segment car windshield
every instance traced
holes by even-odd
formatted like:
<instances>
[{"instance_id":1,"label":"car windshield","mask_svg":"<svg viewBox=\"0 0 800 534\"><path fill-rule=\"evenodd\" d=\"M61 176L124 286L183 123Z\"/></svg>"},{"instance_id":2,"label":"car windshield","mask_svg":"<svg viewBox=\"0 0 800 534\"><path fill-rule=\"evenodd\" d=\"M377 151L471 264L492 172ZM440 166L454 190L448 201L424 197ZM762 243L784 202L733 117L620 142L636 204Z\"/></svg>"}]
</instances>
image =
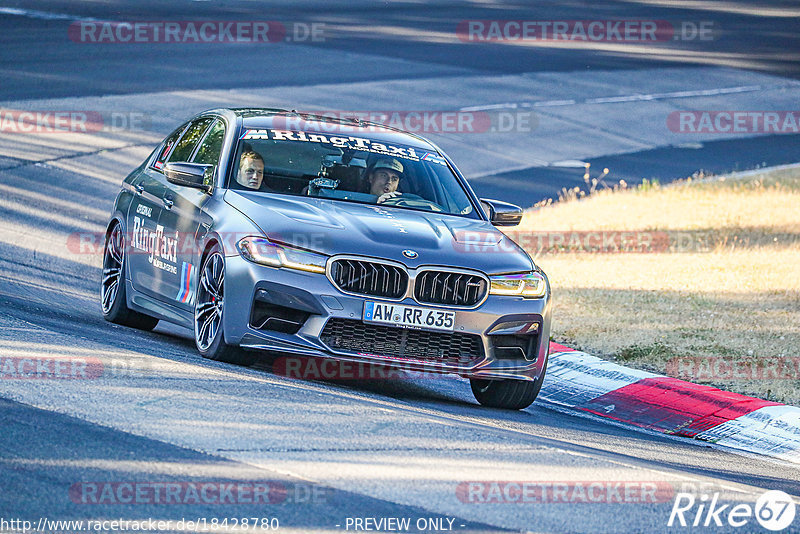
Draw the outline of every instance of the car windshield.
<instances>
[{"instance_id":1,"label":"car windshield","mask_svg":"<svg viewBox=\"0 0 800 534\"><path fill-rule=\"evenodd\" d=\"M466 192L443 158L437 152L425 148L394 144L355 136L341 136L303 131L268 129L247 129L240 137L236 158L236 164L228 185L230 189L253 190L269 193L327 198L341 201L374 204L478 218Z\"/></svg>"}]
</instances>

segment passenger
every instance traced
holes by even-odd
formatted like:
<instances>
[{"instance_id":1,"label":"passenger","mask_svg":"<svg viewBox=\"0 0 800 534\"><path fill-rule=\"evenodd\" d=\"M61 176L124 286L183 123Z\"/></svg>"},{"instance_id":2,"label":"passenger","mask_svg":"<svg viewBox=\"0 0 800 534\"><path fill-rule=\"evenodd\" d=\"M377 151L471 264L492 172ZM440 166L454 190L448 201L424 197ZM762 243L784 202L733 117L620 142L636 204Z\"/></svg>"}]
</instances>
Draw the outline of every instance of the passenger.
<instances>
[{"instance_id":1,"label":"passenger","mask_svg":"<svg viewBox=\"0 0 800 534\"><path fill-rule=\"evenodd\" d=\"M264 159L260 154L252 150L249 150L242 153L240 157L240 163L238 172L235 180L241 185L247 188L256 190L260 188L264 175Z\"/></svg>"},{"instance_id":2,"label":"passenger","mask_svg":"<svg viewBox=\"0 0 800 534\"><path fill-rule=\"evenodd\" d=\"M401 162L393 158L385 158L377 161L368 175L367 180L370 193L379 197L376 203L381 203L390 198L396 197L403 194L397 190L399 182L403 175L404 168Z\"/></svg>"}]
</instances>

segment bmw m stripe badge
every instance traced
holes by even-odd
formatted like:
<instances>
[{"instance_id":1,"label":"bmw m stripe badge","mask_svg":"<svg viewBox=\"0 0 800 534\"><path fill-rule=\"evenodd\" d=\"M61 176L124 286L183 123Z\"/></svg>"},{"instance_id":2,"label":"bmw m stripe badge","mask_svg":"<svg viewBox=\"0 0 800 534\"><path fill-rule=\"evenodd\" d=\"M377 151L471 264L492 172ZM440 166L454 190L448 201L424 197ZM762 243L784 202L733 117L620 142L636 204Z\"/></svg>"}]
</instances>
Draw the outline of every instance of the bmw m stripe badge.
<instances>
[{"instance_id":1,"label":"bmw m stripe badge","mask_svg":"<svg viewBox=\"0 0 800 534\"><path fill-rule=\"evenodd\" d=\"M176 298L179 302L184 303L190 302L193 296L193 293L191 289L191 282L196 270L191 263L183 262L181 271L180 288Z\"/></svg>"}]
</instances>

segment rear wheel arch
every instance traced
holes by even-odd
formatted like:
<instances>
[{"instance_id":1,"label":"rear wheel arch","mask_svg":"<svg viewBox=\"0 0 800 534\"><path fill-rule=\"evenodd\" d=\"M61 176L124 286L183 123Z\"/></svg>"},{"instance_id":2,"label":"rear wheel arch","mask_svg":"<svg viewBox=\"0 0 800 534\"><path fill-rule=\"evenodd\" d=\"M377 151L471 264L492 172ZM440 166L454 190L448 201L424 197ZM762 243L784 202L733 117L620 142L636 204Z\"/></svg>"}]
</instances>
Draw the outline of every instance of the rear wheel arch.
<instances>
[{"instance_id":1,"label":"rear wheel arch","mask_svg":"<svg viewBox=\"0 0 800 534\"><path fill-rule=\"evenodd\" d=\"M103 243L103 264L101 272L101 311L104 319L110 322L145 330L151 330L159 323L158 319L128 308L127 304L126 271L128 267L127 254L128 247L124 224L116 218L112 218L106 231ZM121 250L109 244L115 235L121 240ZM116 254L111 250L117 250ZM112 274L115 270L117 274Z\"/></svg>"},{"instance_id":2,"label":"rear wheel arch","mask_svg":"<svg viewBox=\"0 0 800 534\"><path fill-rule=\"evenodd\" d=\"M115 214L109 221L105 231L104 238L108 238L108 237L116 225L122 226L124 231L124 223L121 216L119 214Z\"/></svg>"}]
</instances>

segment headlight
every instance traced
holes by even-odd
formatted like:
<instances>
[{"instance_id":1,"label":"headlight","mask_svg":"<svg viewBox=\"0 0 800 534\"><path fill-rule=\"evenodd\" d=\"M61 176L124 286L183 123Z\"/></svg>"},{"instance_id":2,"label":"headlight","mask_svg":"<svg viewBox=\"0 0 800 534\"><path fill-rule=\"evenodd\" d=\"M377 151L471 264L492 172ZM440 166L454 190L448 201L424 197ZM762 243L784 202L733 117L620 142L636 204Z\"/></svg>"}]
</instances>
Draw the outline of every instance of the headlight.
<instances>
[{"instance_id":1,"label":"headlight","mask_svg":"<svg viewBox=\"0 0 800 534\"><path fill-rule=\"evenodd\" d=\"M317 273L324 273L327 257L323 255L270 242L268 239L256 237L246 237L237 242L237 248L243 257L252 262L277 268L283 267Z\"/></svg>"},{"instance_id":2,"label":"headlight","mask_svg":"<svg viewBox=\"0 0 800 534\"><path fill-rule=\"evenodd\" d=\"M502 295L519 296L531 298L536 298L544 296L546 292L546 283L542 274L536 272L531 273L510 275L503 275L490 277L491 284L490 289L490 294L497 295Z\"/></svg>"}]
</instances>

